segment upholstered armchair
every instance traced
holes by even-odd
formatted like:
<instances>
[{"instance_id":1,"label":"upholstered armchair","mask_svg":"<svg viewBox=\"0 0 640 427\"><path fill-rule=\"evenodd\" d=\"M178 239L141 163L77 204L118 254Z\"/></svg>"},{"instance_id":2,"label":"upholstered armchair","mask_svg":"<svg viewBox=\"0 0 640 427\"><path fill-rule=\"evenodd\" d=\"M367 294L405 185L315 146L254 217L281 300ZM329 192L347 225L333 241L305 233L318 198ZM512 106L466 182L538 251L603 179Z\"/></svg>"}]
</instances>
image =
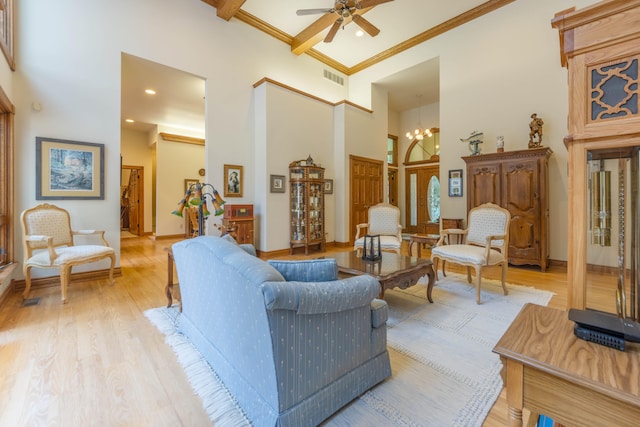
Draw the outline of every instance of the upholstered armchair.
<instances>
[{"instance_id":1,"label":"upholstered armchair","mask_svg":"<svg viewBox=\"0 0 640 427\"><path fill-rule=\"evenodd\" d=\"M69 212L51 204L42 204L22 212L21 217L24 255L23 270L25 277L25 288L23 296L26 300L29 294L31 285L31 268L56 269L60 270L60 278L62 294L62 302L66 304L67 296L67 288L70 278L72 267L86 263L95 262L107 258L111 260L109 275L110 283L114 282L113 276L115 260L115 251L108 244L104 238L104 230L79 230L75 231L71 229ZM98 235L103 245L74 245L74 238L78 235Z\"/></svg>"},{"instance_id":2,"label":"upholstered armchair","mask_svg":"<svg viewBox=\"0 0 640 427\"><path fill-rule=\"evenodd\" d=\"M368 223L364 223L356 225L356 233L354 245L354 250L358 251L362 249L364 244L364 237L366 234L373 235L380 235L381 250L386 251L393 251L400 254L400 250L402 241L402 227L400 224L400 212L399 208L393 205L385 203L380 203L369 208L368 213Z\"/></svg>"},{"instance_id":3,"label":"upholstered armchair","mask_svg":"<svg viewBox=\"0 0 640 427\"><path fill-rule=\"evenodd\" d=\"M476 278L476 302L480 304L481 278L483 268L490 266L502 266L501 280L504 294L508 295L508 291L505 285L505 280L508 263L509 229L511 217L509 211L495 204L487 203L471 209L469 213L466 230L452 229L442 230L440 239L432 251L431 259L436 273L436 281L439 261L442 260L442 271L444 275L445 262L452 262L467 267L467 280L471 284L471 268L475 268ZM449 244L454 236L462 237L462 244Z\"/></svg>"}]
</instances>

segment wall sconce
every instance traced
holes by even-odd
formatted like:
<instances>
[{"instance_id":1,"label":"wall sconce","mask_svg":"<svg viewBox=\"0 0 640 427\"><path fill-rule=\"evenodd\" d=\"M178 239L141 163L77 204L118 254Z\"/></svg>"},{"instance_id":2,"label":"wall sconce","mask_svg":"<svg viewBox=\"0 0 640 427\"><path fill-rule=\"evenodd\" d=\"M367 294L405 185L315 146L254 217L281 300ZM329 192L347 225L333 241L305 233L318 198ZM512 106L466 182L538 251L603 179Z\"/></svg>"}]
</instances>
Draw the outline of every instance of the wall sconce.
<instances>
[{"instance_id":1,"label":"wall sconce","mask_svg":"<svg viewBox=\"0 0 640 427\"><path fill-rule=\"evenodd\" d=\"M363 252L362 259L369 261L377 261L381 259L382 255L381 250L380 235L365 235L364 238Z\"/></svg>"},{"instance_id":2,"label":"wall sconce","mask_svg":"<svg viewBox=\"0 0 640 427\"><path fill-rule=\"evenodd\" d=\"M190 185L187 190L183 199L178 203L178 207L171 213L177 216L183 217L183 212L187 203L198 208L198 236L204 235L204 224L205 220L211 213L207 208L207 196L215 209L214 215L218 216L224 213L222 206L225 202L214 187L210 184L195 183Z\"/></svg>"},{"instance_id":3,"label":"wall sconce","mask_svg":"<svg viewBox=\"0 0 640 427\"><path fill-rule=\"evenodd\" d=\"M603 246L611 246L611 171L600 171L592 172L591 177L591 220L592 244Z\"/></svg>"}]
</instances>

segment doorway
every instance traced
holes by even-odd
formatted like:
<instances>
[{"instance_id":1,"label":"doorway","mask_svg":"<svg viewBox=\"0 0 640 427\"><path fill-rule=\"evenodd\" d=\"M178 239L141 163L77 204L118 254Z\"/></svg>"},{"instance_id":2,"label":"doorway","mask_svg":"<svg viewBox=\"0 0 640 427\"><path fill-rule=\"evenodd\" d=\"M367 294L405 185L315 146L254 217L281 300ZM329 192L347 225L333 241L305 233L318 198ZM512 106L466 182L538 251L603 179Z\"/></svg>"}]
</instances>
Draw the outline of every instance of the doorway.
<instances>
[{"instance_id":1,"label":"doorway","mask_svg":"<svg viewBox=\"0 0 640 427\"><path fill-rule=\"evenodd\" d=\"M121 231L127 231L133 235L140 236L144 234L144 202L144 171L144 167L123 165L121 168L121 183L120 198L121 206L120 223Z\"/></svg>"}]
</instances>

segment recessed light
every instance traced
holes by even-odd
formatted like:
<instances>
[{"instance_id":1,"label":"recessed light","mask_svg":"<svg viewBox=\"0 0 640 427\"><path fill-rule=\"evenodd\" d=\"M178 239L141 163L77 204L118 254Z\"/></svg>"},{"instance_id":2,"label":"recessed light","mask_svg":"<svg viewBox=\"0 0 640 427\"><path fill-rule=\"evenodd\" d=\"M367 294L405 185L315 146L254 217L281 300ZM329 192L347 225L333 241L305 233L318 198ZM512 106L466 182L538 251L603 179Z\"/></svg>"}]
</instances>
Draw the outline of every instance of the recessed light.
<instances>
[{"instance_id":1,"label":"recessed light","mask_svg":"<svg viewBox=\"0 0 640 427\"><path fill-rule=\"evenodd\" d=\"M356 36L358 37L362 37L364 34L365 33L361 30L357 30L359 31L356 31Z\"/></svg>"},{"instance_id":2,"label":"recessed light","mask_svg":"<svg viewBox=\"0 0 640 427\"><path fill-rule=\"evenodd\" d=\"M133 123L136 122L132 119L126 119L125 121L128 123Z\"/></svg>"},{"instance_id":3,"label":"recessed light","mask_svg":"<svg viewBox=\"0 0 640 427\"><path fill-rule=\"evenodd\" d=\"M156 91L152 89L147 89L146 88L145 93L152 95L155 95L156 93Z\"/></svg>"}]
</instances>

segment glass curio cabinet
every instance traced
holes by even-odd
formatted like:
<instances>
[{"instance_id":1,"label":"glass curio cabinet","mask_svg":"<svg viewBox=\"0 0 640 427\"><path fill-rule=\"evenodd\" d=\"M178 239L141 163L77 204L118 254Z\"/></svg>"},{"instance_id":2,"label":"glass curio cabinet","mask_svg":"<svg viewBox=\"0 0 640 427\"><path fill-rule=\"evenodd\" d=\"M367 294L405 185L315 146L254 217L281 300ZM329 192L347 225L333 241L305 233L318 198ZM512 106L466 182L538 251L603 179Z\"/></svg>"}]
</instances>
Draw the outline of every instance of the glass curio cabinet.
<instances>
[{"instance_id":1,"label":"glass curio cabinet","mask_svg":"<svg viewBox=\"0 0 640 427\"><path fill-rule=\"evenodd\" d=\"M289 166L290 190L290 210L291 214L290 229L290 255L297 248L303 247L306 255L311 247L324 252L326 243L324 220L324 169L314 163L313 159L310 157L305 160L294 161Z\"/></svg>"},{"instance_id":2,"label":"glass curio cabinet","mask_svg":"<svg viewBox=\"0 0 640 427\"><path fill-rule=\"evenodd\" d=\"M567 264L568 308L593 309L615 313L620 317L640 321L640 132L640 54L638 50L640 36L634 24L640 21L640 3L619 0L603 2L578 10L571 9L558 13L551 24L560 31L562 64L567 67L569 79L569 134L564 140L568 153L568 214L569 219Z\"/></svg>"}]
</instances>

